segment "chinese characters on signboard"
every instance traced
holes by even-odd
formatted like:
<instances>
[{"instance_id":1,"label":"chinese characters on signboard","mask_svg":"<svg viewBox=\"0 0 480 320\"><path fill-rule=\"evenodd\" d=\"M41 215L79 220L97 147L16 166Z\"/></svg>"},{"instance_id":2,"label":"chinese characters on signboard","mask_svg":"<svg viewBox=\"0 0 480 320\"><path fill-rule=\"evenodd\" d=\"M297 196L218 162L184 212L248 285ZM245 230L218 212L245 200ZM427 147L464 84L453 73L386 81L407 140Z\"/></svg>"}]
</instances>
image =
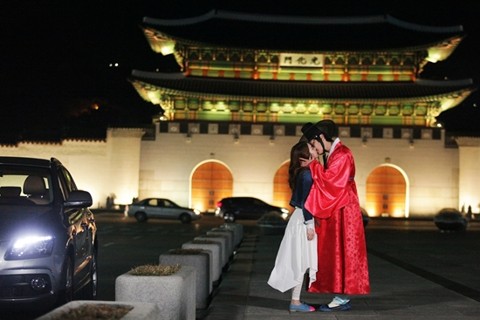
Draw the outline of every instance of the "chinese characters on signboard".
<instances>
[{"instance_id":1,"label":"chinese characters on signboard","mask_svg":"<svg viewBox=\"0 0 480 320\"><path fill-rule=\"evenodd\" d=\"M280 66L285 67L289 66L292 67L323 67L323 62L324 56L320 54L308 54L286 53L281 53L280 56Z\"/></svg>"}]
</instances>

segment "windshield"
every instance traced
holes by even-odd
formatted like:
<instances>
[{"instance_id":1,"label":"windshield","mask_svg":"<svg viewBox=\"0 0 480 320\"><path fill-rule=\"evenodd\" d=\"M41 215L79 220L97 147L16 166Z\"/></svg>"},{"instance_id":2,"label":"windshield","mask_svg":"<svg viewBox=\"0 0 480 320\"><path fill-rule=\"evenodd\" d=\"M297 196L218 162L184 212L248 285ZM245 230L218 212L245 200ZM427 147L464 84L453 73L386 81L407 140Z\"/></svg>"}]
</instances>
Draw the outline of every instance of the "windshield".
<instances>
[{"instance_id":1,"label":"windshield","mask_svg":"<svg viewBox=\"0 0 480 320\"><path fill-rule=\"evenodd\" d=\"M46 169L28 167L12 166L4 165L0 167L0 204L19 205L45 205L50 203L53 199L53 194L51 186L51 177L49 171Z\"/></svg>"}]
</instances>

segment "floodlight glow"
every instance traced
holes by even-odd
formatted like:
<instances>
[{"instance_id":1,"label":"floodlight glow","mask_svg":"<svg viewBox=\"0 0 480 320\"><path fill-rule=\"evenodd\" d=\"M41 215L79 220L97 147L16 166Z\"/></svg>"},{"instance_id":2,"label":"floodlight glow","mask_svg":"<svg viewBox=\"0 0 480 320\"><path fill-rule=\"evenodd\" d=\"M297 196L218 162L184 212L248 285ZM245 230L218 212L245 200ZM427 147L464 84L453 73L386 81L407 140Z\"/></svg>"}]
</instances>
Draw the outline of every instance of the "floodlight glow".
<instances>
[{"instance_id":1,"label":"floodlight glow","mask_svg":"<svg viewBox=\"0 0 480 320\"><path fill-rule=\"evenodd\" d=\"M171 54L173 54L175 51L175 42L173 41L162 41L160 47L160 53L165 56Z\"/></svg>"}]
</instances>

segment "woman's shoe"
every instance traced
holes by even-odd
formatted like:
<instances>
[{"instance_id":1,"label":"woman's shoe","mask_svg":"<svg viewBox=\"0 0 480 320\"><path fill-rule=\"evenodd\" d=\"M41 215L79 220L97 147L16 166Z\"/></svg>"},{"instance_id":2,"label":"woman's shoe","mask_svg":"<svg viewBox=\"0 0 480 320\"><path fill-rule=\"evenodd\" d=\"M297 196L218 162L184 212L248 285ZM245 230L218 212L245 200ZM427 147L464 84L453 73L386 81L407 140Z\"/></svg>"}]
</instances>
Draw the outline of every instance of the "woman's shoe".
<instances>
[{"instance_id":1,"label":"woman's shoe","mask_svg":"<svg viewBox=\"0 0 480 320\"><path fill-rule=\"evenodd\" d=\"M303 303L299 305L290 304L289 309L290 312L311 312L315 311L315 308L311 306L304 303Z\"/></svg>"}]
</instances>

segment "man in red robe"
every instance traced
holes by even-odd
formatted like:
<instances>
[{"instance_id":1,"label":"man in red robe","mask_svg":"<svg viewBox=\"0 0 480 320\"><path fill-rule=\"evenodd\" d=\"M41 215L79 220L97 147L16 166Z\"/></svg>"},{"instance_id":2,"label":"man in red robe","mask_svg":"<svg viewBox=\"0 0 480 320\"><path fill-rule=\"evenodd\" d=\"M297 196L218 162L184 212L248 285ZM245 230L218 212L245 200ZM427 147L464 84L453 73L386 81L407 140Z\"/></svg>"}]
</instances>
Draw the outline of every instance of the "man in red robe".
<instances>
[{"instance_id":1,"label":"man in red robe","mask_svg":"<svg viewBox=\"0 0 480 320\"><path fill-rule=\"evenodd\" d=\"M311 189L305 205L315 218L318 243L318 269L316 280L307 291L314 293L332 293L336 295L330 303L319 306L319 311L346 311L351 309L349 295L362 295L370 293L370 286L366 246L363 222L355 181L355 162L350 149L343 145L338 136L338 128L332 120L322 120L316 124L308 123L301 128L305 137L324 159L324 166L318 161L312 161L310 165L313 181Z\"/></svg>"}]
</instances>

